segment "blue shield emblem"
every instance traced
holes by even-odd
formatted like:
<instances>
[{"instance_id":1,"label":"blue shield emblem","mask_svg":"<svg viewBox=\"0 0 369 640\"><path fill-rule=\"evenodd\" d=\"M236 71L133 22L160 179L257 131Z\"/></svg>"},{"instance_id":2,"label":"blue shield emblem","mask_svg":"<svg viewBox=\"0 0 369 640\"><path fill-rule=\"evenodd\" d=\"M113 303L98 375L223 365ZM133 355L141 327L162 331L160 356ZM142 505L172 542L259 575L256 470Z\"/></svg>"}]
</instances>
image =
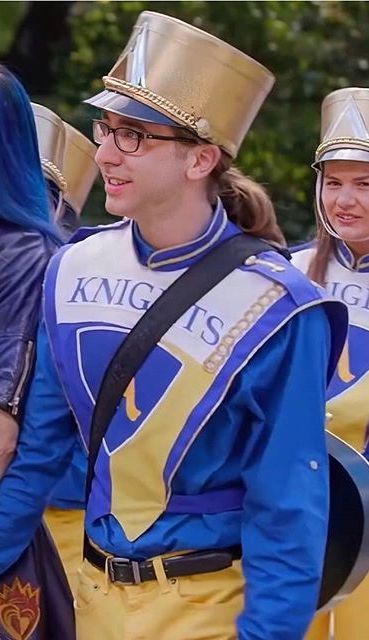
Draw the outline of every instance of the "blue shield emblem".
<instances>
[{"instance_id":1,"label":"blue shield emblem","mask_svg":"<svg viewBox=\"0 0 369 640\"><path fill-rule=\"evenodd\" d=\"M114 417L105 436L104 443L107 454L110 455L128 439L132 437L160 401L182 367L182 363L159 344L149 355L122 397L119 408ZM115 352L121 344L129 330L111 326L107 327L87 327L78 333L79 341L78 350L80 354L80 374L87 392L94 403L102 380L102 376Z\"/></svg>"}]
</instances>

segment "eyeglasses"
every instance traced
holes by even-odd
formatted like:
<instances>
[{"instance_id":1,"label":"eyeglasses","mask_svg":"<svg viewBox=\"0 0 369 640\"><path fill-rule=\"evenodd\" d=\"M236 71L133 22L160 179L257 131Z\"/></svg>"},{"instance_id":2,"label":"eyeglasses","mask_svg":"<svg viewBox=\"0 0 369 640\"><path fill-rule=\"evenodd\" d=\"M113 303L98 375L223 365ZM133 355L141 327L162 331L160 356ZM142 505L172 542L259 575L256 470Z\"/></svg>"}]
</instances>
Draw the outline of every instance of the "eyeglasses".
<instances>
[{"instance_id":1,"label":"eyeglasses","mask_svg":"<svg viewBox=\"0 0 369 640\"><path fill-rule=\"evenodd\" d=\"M110 133L113 134L116 147L121 151L125 153L135 153L138 149L142 140L147 139L178 141L195 144L197 144L196 138L194 139L178 136L167 136L150 134L123 127L113 128L103 121L99 120L92 120L93 138L96 144L100 145L106 140Z\"/></svg>"}]
</instances>

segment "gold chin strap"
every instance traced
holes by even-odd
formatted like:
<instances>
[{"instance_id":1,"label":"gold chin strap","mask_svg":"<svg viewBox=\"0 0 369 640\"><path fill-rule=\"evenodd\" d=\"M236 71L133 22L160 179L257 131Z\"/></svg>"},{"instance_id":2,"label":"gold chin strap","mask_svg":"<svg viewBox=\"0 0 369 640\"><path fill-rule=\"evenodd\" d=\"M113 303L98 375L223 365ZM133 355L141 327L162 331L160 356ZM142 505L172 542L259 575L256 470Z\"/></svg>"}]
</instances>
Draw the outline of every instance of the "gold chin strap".
<instances>
[{"instance_id":1,"label":"gold chin strap","mask_svg":"<svg viewBox=\"0 0 369 640\"><path fill-rule=\"evenodd\" d=\"M317 171L317 176L315 194L315 200L317 212L320 220L324 228L328 234L337 239L345 241L345 237L337 233L329 221L323 206L321 197L322 191L322 172L319 168ZM361 239L361 241L368 240L369 236Z\"/></svg>"},{"instance_id":2,"label":"gold chin strap","mask_svg":"<svg viewBox=\"0 0 369 640\"><path fill-rule=\"evenodd\" d=\"M327 217L323 207L321 204L322 182L322 171L318 170L317 174L315 199L317 211L321 222L324 228L329 234L337 239L342 239L336 232L330 223Z\"/></svg>"}]
</instances>

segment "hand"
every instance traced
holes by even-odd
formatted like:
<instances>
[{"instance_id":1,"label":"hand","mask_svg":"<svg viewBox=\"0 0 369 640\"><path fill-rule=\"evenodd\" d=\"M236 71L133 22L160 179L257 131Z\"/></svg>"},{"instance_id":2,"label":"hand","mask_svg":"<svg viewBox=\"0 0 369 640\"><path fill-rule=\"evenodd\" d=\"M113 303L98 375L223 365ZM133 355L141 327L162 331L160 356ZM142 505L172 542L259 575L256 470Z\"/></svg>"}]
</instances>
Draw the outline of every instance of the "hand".
<instances>
[{"instance_id":1,"label":"hand","mask_svg":"<svg viewBox=\"0 0 369 640\"><path fill-rule=\"evenodd\" d=\"M19 428L17 423L13 416L0 409L0 478L1 478L12 459L15 452L18 438Z\"/></svg>"}]
</instances>

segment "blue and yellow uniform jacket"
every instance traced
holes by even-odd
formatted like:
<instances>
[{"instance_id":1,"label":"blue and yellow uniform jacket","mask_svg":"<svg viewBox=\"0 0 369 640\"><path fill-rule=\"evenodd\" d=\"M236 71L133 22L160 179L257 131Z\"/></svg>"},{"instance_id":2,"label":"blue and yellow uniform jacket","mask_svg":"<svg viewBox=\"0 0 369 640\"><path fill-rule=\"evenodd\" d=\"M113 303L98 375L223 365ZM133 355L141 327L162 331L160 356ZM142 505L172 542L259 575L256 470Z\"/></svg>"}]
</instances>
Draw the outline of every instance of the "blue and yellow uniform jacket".
<instances>
[{"instance_id":1,"label":"blue and yellow uniform jacket","mask_svg":"<svg viewBox=\"0 0 369 640\"><path fill-rule=\"evenodd\" d=\"M363 450L369 434L369 277L369 255L364 255L357 261L349 248L343 241L339 240L335 242L335 251L331 256L328 264L324 285L328 293L347 305L349 317L349 327L347 341L338 364L337 369L329 385L327 395L327 410L332 416L327 428L359 451ZM316 249L313 242L293 249L292 260L294 265L306 274ZM368 458L368 446L365 454Z\"/></svg>"},{"instance_id":2,"label":"blue and yellow uniform jacket","mask_svg":"<svg viewBox=\"0 0 369 640\"><path fill-rule=\"evenodd\" d=\"M91 540L108 553L138 560L177 550L223 548L242 543L247 592L245 607L237 622L240 639L295 640L303 634L316 606L327 527L327 462L324 433L326 381L334 369L345 335L345 311L339 303L323 301L322 293L278 254L267 252L239 268L189 310L161 340L124 394L101 447L86 516L86 531ZM84 444L88 447L88 431L96 394L105 368L124 336L157 296L196 259L226 237L237 232L219 203L210 227L194 242L153 253L138 240L134 224L122 223L86 234L86 239L59 252L49 269L45 287L45 321L39 330L36 372L30 391L17 455L0 484L0 573L11 565L30 541L52 488L70 459L76 436L69 412L72 406Z\"/></svg>"}]
</instances>

